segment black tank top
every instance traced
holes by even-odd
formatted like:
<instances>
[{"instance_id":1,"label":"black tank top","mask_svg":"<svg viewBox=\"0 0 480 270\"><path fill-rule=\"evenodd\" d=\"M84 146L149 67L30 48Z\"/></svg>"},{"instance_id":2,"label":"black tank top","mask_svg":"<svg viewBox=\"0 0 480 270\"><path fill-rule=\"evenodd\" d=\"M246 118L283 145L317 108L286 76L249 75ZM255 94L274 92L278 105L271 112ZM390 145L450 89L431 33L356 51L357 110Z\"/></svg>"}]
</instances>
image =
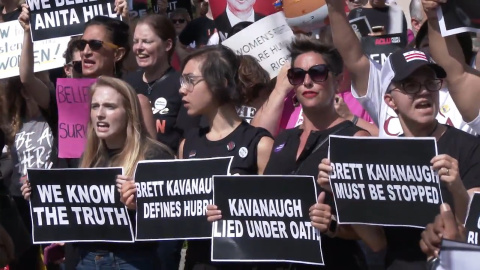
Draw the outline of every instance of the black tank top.
<instances>
[{"instance_id":1,"label":"black tank top","mask_svg":"<svg viewBox=\"0 0 480 270\"><path fill-rule=\"evenodd\" d=\"M325 130L311 132L308 138L303 151L296 160L297 151L300 143L300 136L304 130L297 128L285 130L276 137L269 160L264 173L266 175L286 175L290 174L301 175L309 175L317 179L318 175L318 166L322 159L327 158L329 145L328 136L333 135L352 136L359 131L362 130L349 121L345 121L335 126ZM322 249L325 265L324 267L295 264L290 266L290 269L365 269L364 256L356 241L337 238L331 238L322 234L321 237ZM335 212L335 206L332 194L326 191L325 203L329 204L332 208L332 212ZM317 190L318 194L323 190L317 185Z\"/></svg>"},{"instance_id":2,"label":"black tank top","mask_svg":"<svg viewBox=\"0 0 480 270\"><path fill-rule=\"evenodd\" d=\"M261 138L266 136L271 137L270 133L266 130L262 128L256 128L243 121L234 131L221 140L215 141L208 140L206 136L210 128L199 128L190 130L185 137L185 141L183 151L183 159L196 158L204 158L234 156L230 170L231 174L253 175L258 173L257 158L257 146ZM219 269L235 269L238 264L220 263L210 263L211 245L211 240L189 240L186 256L185 269L187 270L191 269L197 264L215 265Z\"/></svg>"},{"instance_id":3,"label":"black tank top","mask_svg":"<svg viewBox=\"0 0 480 270\"><path fill-rule=\"evenodd\" d=\"M266 130L262 128L256 128L243 121L234 131L221 140L215 141L208 140L206 136L210 128L198 128L190 130L186 135L183 151L183 159L196 158L202 158L221 157L234 156L230 172L233 174L257 174L258 170L257 161L257 146L261 138L266 136L271 137L270 133Z\"/></svg>"}]
</instances>

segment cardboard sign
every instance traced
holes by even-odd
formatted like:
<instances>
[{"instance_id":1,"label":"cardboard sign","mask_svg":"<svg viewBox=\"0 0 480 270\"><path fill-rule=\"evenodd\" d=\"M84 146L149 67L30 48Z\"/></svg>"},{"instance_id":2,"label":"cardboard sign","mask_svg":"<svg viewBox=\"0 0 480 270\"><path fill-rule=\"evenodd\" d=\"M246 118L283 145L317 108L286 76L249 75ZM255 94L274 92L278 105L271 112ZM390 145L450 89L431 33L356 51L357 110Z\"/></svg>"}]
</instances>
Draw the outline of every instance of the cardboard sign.
<instances>
[{"instance_id":1,"label":"cardboard sign","mask_svg":"<svg viewBox=\"0 0 480 270\"><path fill-rule=\"evenodd\" d=\"M93 169L28 169L28 176L32 189L30 204L30 211L32 219L33 233L33 242L37 244L65 242L133 242L133 232L129 215L127 209L120 201L120 195L116 187L116 176L122 174L122 168L95 168Z\"/></svg>"},{"instance_id":2,"label":"cardboard sign","mask_svg":"<svg viewBox=\"0 0 480 270\"><path fill-rule=\"evenodd\" d=\"M362 44L362 48L365 54L370 57L370 59L382 65L383 65L390 55L394 52L399 49L405 48L407 44L407 41L403 34L399 33L400 34L393 34L378 36L364 36L361 40Z\"/></svg>"},{"instance_id":3,"label":"cardboard sign","mask_svg":"<svg viewBox=\"0 0 480 270\"><path fill-rule=\"evenodd\" d=\"M230 171L231 157L223 158L197 159L147 161L139 161L135 174L135 179L137 187L137 214L136 241L144 241L166 239L195 239L210 238L212 225L206 220L206 207L213 202L212 186L211 179L213 175L226 175Z\"/></svg>"},{"instance_id":4,"label":"cardboard sign","mask_svg":"<svg viewBox=\"0 0 480 270\"><path fill-rule=\"evenodd\" d=\"M432 222L438 213L439 205L443 202L438 175L431 168L430 160L438 154L435 138L400 138L388 139L356 137L330 136L329 158L332 163L333 171L330 176L330 182L336 205L338 222L349 224L371 224L387 226L402 226L424 228L428 223Z\"/></svg>"},{"instance_id":5,"label":"cardboard sign","mask_svg":"<svg viewBox=\"0 0 480 270\"><path fill-rule=\"evenodd\" d=\"M447 36L456 34L464 32L475 32L480 33L480 1L472 0L449 0L438 9L437 13L439 20L439 24L442 36Z\"/></svg>"},{"instance_id":6,"label":"cardboard sign","mask_svg":"<svg viewBox=\"0 0 480 270\"><path fill-rule=\"evenodd\" d=\"M349 21L352 28L359 37L368 36L368 34L372 33L372 30L369 22L366 16L362 16L357 18L356 18Z\"/></svg>"},{"instance_id":7,"label":"cardboard sign","mask_svg":"<svg viewBox=\"0 0 480 270\"><path fill-rule=\"evenodd\" d=\"M324 265L319 236L316 229L310 225L309 208L316 203L316 184L314 178L310 176L290 176L214 176L213 182L214 188L214 203L222 212L222 219L214 223L212 236L212 261L265 262L272 261L277 262L281 261L319 265Z\"/></svg>"},{"instance_id":8,"label":"cardboard sign","mask_svg":"<svg viewBox=\"0 0 480 270\"><path fill-rule=\"evenodd\" d=\"M119 19L121 18L114 12L115 4L115 0L99 0L91 2L87 1L61 0L27 0L30 10L30 22L31 26L32 40L35 41L67 36L80 35L84 30L85 23L98 15Z\"/></svg>"},{"instance_id":9,"label":"cardboard sign","mask_svg":"<svg viewBox=\"0 0 480 270\"><path fill-rule=\"evenodd\" d=\"M480 225L480 193L476 192L470 202L468 212L465 223L465 227L467 231L467 243L476 245L480 245L479 241Z\"/></svg>"},{"instance_id":10,"label":"cardboard sign","mask_svg":"<svg viewBox=\"0 0 480 270\"><path fill-rule=\"evenodd\" d=\"M57 80L56 97L58 109L58 128L59 150L59 158L80 158L84 150L87 137L87 130L90 114L90 87L97 79L83 79L61 78Z\"/></svg>"},{"instance_id":11,"label":"cardboard sign","mask_svg":"<svg viewBox=\"0 0 480 270\"><path fill-rule=\"evenodd\" d=\"M17 21L9 21L11 22L0 23L0 79L12 77L19 75L19 70L20 58L24 36L24 31L19 22ZM64 37L43 41L34 42L33 48L34 56L34 72L37 72L62 67L65 62L63 55L70 39L69 37Z\"/></svg>"},{"instance_id":12,"label":"cardboard sign","mask_svg":"<svg viewBox=\"0 0 480 270\"><path fill-rule=\"evenodd\" d=\"M244 29L230 38L222 42L222 44L232 49L239 55L249 55L255 57L260 65L268 72L271 79L277 76L281 68L290 57L287 47L294 38L294 34L285 21L285 17L282 12L278 12L263 19L255 23Z\"/></svg>"}]
</instances>

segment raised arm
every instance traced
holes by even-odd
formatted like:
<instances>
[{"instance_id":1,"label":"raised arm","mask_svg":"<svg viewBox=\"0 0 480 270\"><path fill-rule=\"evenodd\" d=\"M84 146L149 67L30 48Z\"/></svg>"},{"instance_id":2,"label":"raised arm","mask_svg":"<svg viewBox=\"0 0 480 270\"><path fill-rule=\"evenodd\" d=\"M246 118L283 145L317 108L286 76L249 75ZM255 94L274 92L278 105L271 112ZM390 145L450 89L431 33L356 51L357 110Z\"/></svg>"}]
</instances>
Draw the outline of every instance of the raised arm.
<instances>
[{"instance_id":1,"label":"raised arm","mask_svg":"<svg viewBox=\"0 0 480 270\"><path fill-rule=\"evenodd\" d=\"M274 136L276 136L278 132L282 114L284 109L284 102L286 97L293 87L289 82L287 76L287 72L290 67L290 63L285 63L277 77L276 85L274 89L268 98L257 112L251 122L251 126L261 127L266 129Z\"/></svg>"},{"instance_id":2,"label":"raised arm","mask_svg":"<svg viewBox=\"0 0 480 270\"><path fill-rule=\"evenodd\" d=\"M430 51L437 64L444 68L447 74L446 80L450 94L464 120L469 123L479 115L480 107L480 72L470 67L465 61L464 55L461 47L455 36L442 37L440 31L437 15L437 11L439 4L445 0L422 0L423 5L428 18Z\"/></svg>"},{"instance_id":3,"label":"raised arm","mask_svg":"<svg viewBox=\"0 0 480 270\"><path fill-rule=\"evenodd\" d=\"M19 71L20 79L25 89L33 98L39 106L43 109L48 110L50 103L50 92L48 86L44 84L41 80L36 77L34 73L34 66L33 43L31 39L30 27L29 18L29 9L26 4L22 4L22 12L19 17L19 21L24 30L24 37L21 55L20 60L20 67Z\"/></svg>"},{"instance_id":4,"label":"raised arm","mask_svg":"<svg viewBox=\"0 0 480 270\"><path fill-rule=\"evenodd\" d=\"M333 42L343 59L345 65L351 74L352 84L360 97L365 96L367 92L370 66L370 61L364 54L359 40L353 29L351 28L344 9L344 0L327 0L329 19L332 32Z\"/></svg>"}]
</instances>

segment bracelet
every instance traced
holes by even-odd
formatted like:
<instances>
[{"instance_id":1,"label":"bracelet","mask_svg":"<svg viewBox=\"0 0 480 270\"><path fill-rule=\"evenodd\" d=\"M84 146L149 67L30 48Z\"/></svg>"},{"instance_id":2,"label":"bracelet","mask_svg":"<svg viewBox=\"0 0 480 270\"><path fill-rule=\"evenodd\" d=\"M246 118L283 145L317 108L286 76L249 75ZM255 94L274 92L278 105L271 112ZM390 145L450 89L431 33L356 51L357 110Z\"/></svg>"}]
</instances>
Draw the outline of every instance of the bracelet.
<instances>
[{"instance_id":1,"label":"bracelet","mask_svg":"<svg viewBox=\"0 0 480 270\"><path fill-rule=\"evenodd\" d=\"M335 215L331 215L331 221L329 225L329 227L325 233L325 234L331 238L332 238L336 237L338 229L338 227L337 220Z\"/></svg>"},{"instance_id":2,"label":"bracelet","mask_svg":"<svg viewBox=\"0 0 480 270\"><path fill-rule=\"evenodd\" d=\"M354 115L351 121L354 125L357 125L359 119L358 116Z\"/></svg>"}]
</instances>

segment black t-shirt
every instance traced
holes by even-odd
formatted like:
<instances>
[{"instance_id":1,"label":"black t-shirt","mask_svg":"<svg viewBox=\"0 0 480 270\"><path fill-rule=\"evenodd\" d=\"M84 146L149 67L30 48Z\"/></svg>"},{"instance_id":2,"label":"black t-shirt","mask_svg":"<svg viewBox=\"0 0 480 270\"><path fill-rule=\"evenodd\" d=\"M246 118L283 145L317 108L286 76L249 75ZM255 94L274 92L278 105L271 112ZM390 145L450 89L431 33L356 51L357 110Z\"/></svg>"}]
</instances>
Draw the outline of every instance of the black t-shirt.
<instances>
[{"instance_id":1,"label":"black t-shirt","mask_svg":"<svg viewBox=\"0 0 480 270\"><path fill-rule=\"evenodd\" d=\"M206 17L199 17L188 24L179 36L179 40L183 45L187 46L195 42L195 47L198 48L204 46L208 43L210 37L215 31L215 25L214 21Z\"/></svg>"},{"instance_id":2,"label":"black t-shirt","mask_svg":"<svg viewBox=\"0 0 480 270\"><path fill-rule=\"evenodd\" d=\"M230 169L231 174L240 174L253 175L258 173L257 158L257 147L260 140L265 136L272 137L266 129L254 127L243 121L234 131L221 140L215 141L208 140L206 136L210 128L200 128L189 131L185 137L185 141L183 151L183 156L185 159L194 158L200 158L223 157L233 156L233 160ZM226 269L230 269L228 264L210 263L211 244L211 240L193 240L188 242L188 247L186 257L186 264L185 269L189 269L196 263L203 263L207 264L220 265Z\"/></svg>"},{"instance_id":3,"label":"black t-shirt","mask_svg":"<svg viewBox=\"0 0 480 270\"><path fill-rule=\"evenodd\" d=\"M148 97L150 101L155 122L157 134L157 140L169 146L175 153L178 151L179 143L185 132L192 128L198 127L199 123L199 117L192 117L188 116L187 111L181 101L182 97L179 93L180 85L180 74L171 67L163 77L156 80L148 84L143 81L143 71L139 70L128 75L125 79L137 92L138 94L142 94ZM149 92L149 84L151 88Z\"/></svg>"},{"instance_id":4,"label":"black t-shirt","mask_svg":"<svg viewBox=\"0 0 480 270\"><path fill-rule=\"evenodd\" d=\"M18 7L18 8L10 12L4 14L0 14L1 20L0 18L0 22L6 22L18 20L19 15L20 17L21 11L21 7ZM2 6L0 6L0 10L3 10L4 7Z\"/></svg>"},{"instance_id":5,"label":"black t-shirt","mask_svg":"<svg viewBox=\"0 0 480 270\"><path fill-rule=\"evenodd\" d=\"M392 7L388 7L382 8L357 8L353 10L349 13L348 18L350 20L360 17L365 16L368 20L371 27L378 26L384 26L387 33L388 34L403 33L406 38L407 32L407 24L405 16L402 11L397 8L393 9ZM396 24L401 31L389 31L391 24ZM397 16L392 15L392 11L402 12ZM403 24L399 26L398 24ZM401 18L401 20L398 19Z\"/></svg>"},{"instance_id":6,"label":"black t-shirt","mask_svg":"<svg viewBox=\"0 0 480 270\"><path fill-rule=\"evenodd\" d=\"M300 142L300 137L303 132L301 128L288 129L281 132L275 139L269 161L264 172L265 175L310 175L317 178L318 174L318 166L322 159L327 158L329 145L328 137L333 134L337 135L352 136L356 133L361 130L348 120L330 128L322 131L315 131L310 133L304 148L297 161L296 157ZM363 254L356 241L337 238L331 238L321 234L322 249L325 263L325 267L314 267L298 265L295 269L363 269L364 263ZM333 211L335 211L335 207L332 193L326 192L325 202L331 206ZM322 191L321 187L317 186L318 194Z\"/></svg>"},{"instance_id":7,"label":"black t-shirt","mask_svg":"<svg viewBox=\"0 0 480 270\"><path fill-rule=\"evenodd\" d=\"M438 151L439 154L447 154L454 158L458 161L460 175L466 190L480 186L480 142L478 138L453 127L445 125L447 128L446 132L440 138L437 143ZM422 253L419 244L421 237L422 229L399 227L384 227L388 245L386 258L387 266L391 265L390 269L405 269L408 262L408 269L425 269L426 255ZM444 202L449 203L453 207L453 198L444 183L440 182L442 197Z\"/></svg>"}]
</instances>

